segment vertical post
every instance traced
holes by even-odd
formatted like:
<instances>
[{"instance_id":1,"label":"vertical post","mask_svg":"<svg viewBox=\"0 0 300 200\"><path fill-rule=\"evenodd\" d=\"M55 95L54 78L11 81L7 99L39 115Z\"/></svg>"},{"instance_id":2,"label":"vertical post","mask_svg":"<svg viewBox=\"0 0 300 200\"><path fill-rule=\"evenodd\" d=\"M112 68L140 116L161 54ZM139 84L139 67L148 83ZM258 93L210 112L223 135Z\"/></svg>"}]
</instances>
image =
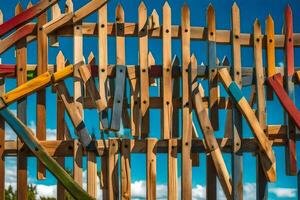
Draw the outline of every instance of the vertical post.
<instances>
[{"instance_id":1,"label":"vertical post","mask_svg":"<svg viewBox=\"0 0 300 200\"><path fill-rule=\"evenodd\" d=\"M24 187L24 185L27 185L27 157L24 155L23 150L21 147L23 143L18 137L17 142L18 146L17 159L17 197L18 199L27 198L27 187ZM17 84L18 86L26 82L27 80L27 67L26 69L27 61L27 48L26 39L23 39L16 43L16 54L17 80ZM27 99L26 97L18 101L17 106L17 115L20 120L24 123L26 124L27 122L27 117L26 113L27 107ZM23 10L21 5L20 3L16 5L15 11L15 15L16 15L20 14Z\"/></svg>"},{"instance_id":2,"label":"vertical post","mask_svg":"<svg viewBox=\"0 0 300 200\"><path fill-rule=\"evenodd\" d=\"M121 155L121 199L123 200L127 200L131 199L131 167L130 160L131 144L131 140L129 139L124 139L122 140Z\"/></svg>"},{"instance_id":3,"label":"vertical post","mask_svg":"<svg viewBox=\"0 0 300 200\"><path fill-rule=\"evenodd\" d=\"M285 80L284 84L285 88L288 93L289 97L295 102L295 98L293 78L294 70L294 52L293 41L294 43L293 34L293 20L292 11L291 9L288 5L285 11L285 65L286 63L285 72ZM294 123L290 117L286 113L285 116L285 122L287 126L288 140L288 144L286 150L286 173L289 175L296 175L297 173L296 147L296 128Z\"/></svg>"},{"instance_id":4,"label":"vertical post","mask_svg":"<svg viewBox=\"0 0 300 200\"><path fill-rule=\"evenodd\" d=\"M179 137L179 117L178 106L177 108L173 107L173 113L172 138L176 138ZM177 99L180 98L180 77L174 77L172 81L172 93L173 99ZM180 66L179 65L179 60L178 56L175 55L173 58L172 63L172 68Z\"/></svg>"},{"instance_id":5,"label":"vertical post","mask_svg":"<svg viewBox=\"0 0 300 200\"><path fill-rule=\"evenodd\" d=\"M56 139L59 140L65 140L65 122L65 107L63 102L60 98L58 94L57 96L57 134ZM63 53L60 51L56 58L56 71L58 71L62 70L65 66L65 59ZM57 184L57 199L60 200L64 200L65 198L65 190L61 183L59 181ZM64 167L65 161L64 157L59 157L58 159L57 157L57 162L63 167Z\"/></svg>"},{"instance_id":6,"label":"vertical post","mask_svg":"<svg viewBox=\"0 0 300 200\"><path fill-rule=\"evenodd\" d=\"M219 128L218 102L219 94L218 79L216 67L216 59L217 61L216 53L216 33L215 16L215 12L213 7L211 4L208 6L207 13L207 19L208 41L208 56L209 72L208 70L209 76L209 99L210 119L214 130L218 130Z\"/></svg>"},{"instance_id":7,"label":"vertical post","mask_svg":"<svg viewBox=\"0 0 300 200\"><path fill-rule=\"evenodd\" d=\"M5 191L5 158L4 154L5 136L5 122L3 118L1 116L0 121L0 198L4 199ZM6 79L2 78L0 80L0 95L2 95L5 91L5 80ZM3 14L1 10L0 11L0 26L3 22ZM1 62L1 57L0 59L0 64Z\"/></svg>"},{"instance_id":8,"label":"vertical post","mask_svg":"<svg viewBox=\"0 0 300 200\"><path fill-rule=\"evenodd\" d=\"M118 139L109 139L109 143L108 162L108 199L111 200L115 200L119 199L119 195L118 168L118 157L119 143Z\"/></svg>"},{"instance_id":9,"label":"vertical post","mask_svg":"<svg viewBox=\"0 0 300 200\"><path fill-rule=\"evenodd\" d=\"M146 141L146 161L147 165L146 169L147 173L146 181L146 199L148 200L152 200L156 199L156 147L157 139L153 138L147 138Z\"/></svg>"},{"instance_id":10,"label":"vertical post","mask_svg":"<svg viewBox=\"0 0 300 200\"><path fill-rule=\"evenodd\" d=\"M274 23L273 19L271 15L270 14L267 18L266 23L266 34L267 36L266 41L267 49L266 47L267 59L267 76L270 77L276 74L275 63L275 52L274 27ZM272 100L273 98L273 93L271 88L269 87L267 87L267 98L268 100Z\"/></svg>"},{"instance_id":11,"label":"vertical post","mask_svg":"<svg viewBox=\"0 0 300 200\"><path fill-rule=\"evenodd\" d=\"M189 86L188 81L189 83L189 76L190 54L190 12L189 7L185 4L182 8L181 18L182 54L182 178L181 185L182 183L181 189L182 187L181 198L184 199L192 199L192 161L191 157L192 137L192 107L190 99Z\"/></svg>"},{"instance_id":12,"label":"vertical post","mask_svg":"<svg viewBox=\"0 0 300 200\"><path fill-rule=\"evenodd\" d=\"M233 152L231 157L232 159L232 165L233 195L233 199L243 200L243 156L240 150L242 143L242 118L241 114L233 103L232 110L232 133L231 133ZM233 65L232 74L233 79L237 84L240 89L242 88L242 71L241 67L240 32L240 15L239 8L235 2L232 7L232 48Z\"/></svg>"},{"instance_id":13,"label":"vertical post","mask_svg":"<svg viewBox=\"0 0 300 200\"><path fill-rule=\"evenodd\" d=\"M37 76L46 72L48 67L48 40L47 36L44 32L42 26L47 23L47 10L38 17L37 28L37 51L38 49L37 55L38 59L37 66ZM37 133L36 134L37 138L41 141L46 139L46 89L42 89L37 92L37 106L36 113L37 111L36 124L36 129ZM37 178L40 179L45 179L46 172L46 168L43 166L41 162L38 162L38 169Z\"/></svg>"},{"instance_id":14,"label":"vertical post","mask_svg":"<svg viewBox=\"0 0 300 200\"><path fill-rule=\"evenodd\" d=\"M262 53L262 44L261 27L259 22L256 18L256 20L254 24L254 59L255 65L256 87L256 96L257 108L256 115L258 119L260 125L266 135L267 135L266 128L267 128L266 123L266 110L264 86L264 74L263 70ZM267 180L261 165L260 159L260 155L257 155L257 184L256 182L257 188L257 199L267 199Z\"/></svg>"}]
</instances>

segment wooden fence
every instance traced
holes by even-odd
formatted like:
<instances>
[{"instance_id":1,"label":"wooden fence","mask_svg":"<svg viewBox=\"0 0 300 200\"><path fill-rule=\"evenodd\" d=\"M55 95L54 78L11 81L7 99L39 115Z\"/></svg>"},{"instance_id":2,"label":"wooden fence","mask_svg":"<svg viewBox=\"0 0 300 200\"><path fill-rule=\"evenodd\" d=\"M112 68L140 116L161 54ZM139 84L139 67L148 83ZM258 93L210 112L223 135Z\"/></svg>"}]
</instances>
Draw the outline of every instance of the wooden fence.
<instances>
[{"instance_id":1,"label":"wooden fence","mask_svg":"<svg viewBox=\"0 0 300 200\"><path fill-rule=\"evenodd\" d=\"M217 177L227 199L243 199L243 153L252 152L257 160L257 199L267 199L268 194L267 183L276 181L276 159L272 146L280 146L286 148L286 175L297 176L296 142L300 137L296 130L300 128L300 114L295 105L295 84L300 83L300 71L295 70L294 61L294 47L300 46L300 33L293 33L293 20L291 7L287 6L285 10L285 25L282 34L274 34L274 21L270 15L266 20L266 30L263 34L258 19L253 23L253 33L240 33L240 10L235 2L232 7L232 25L230 30L217 30L215 12L212 5L207 6L207 27L196 27L190 25L190 11L188 5L183 5L181 11L181 25L172 25L171 8L167 2L163 5L161 25L157 11L148 16L146 6L142 1L138 8L138 23L125 22L125 12L120 4L115 8L116 17L114 22L107 22L107 0L92 0L74 12L72 0L66 0L65 12L62 13L57 0L42 0L35 5L29 4L25 10L19 3L15 9L16 16L5 22L1 13L0 38L0 54L14 46L16 53L16 64L1 64L0 133L0 196L4 199L5 175L5 156L17 156L17 191L18 199L27 199L27 157L33 155L39 159L37 174L38 180L46 179L46 167L58 179L57 190L57 199L65 199L65 190L78 199L92 199L97 197L97 178L98 174L97 157L101 157L100 185L104 199L131 199L131 153L142 153L146 156L146 170L146 199L156 199L156 187L157 153L167 154L168 199L179 199L178 190L181 188L181 199L192 199L192 167L199 166L199 154L206 152L206 199L217 199ZM46 141L46 88L52 86L52 92L57 95L56 104L57 133L55 141ZM73 37L74 62L67 62L62 52L58 53L55 64L48 63L49 46L59 47L59 37ZM285 124L268 124L266 118L266 108L267 100L274 101L276 95L284 110ZM99 124L101 137L91 135L85 124L83 113L84 109L96 109L99 114ZM126 65L125 44L125 37L138 37L138 63L134 65ZM207 41L207 65L198 63L195 55L191 55L190 44L195 40ZM27 125L27 96L36 92L36 135ZM91 53L86 63L83 54L83 37L89 36L98 38L98 57ZM156 64L155 59L147 47L150 38L162 39L162 64ZM254 67L242 67L241 46L253 47ZM220 63L216 53L217 44L227 44L232 50L231 60L224 58ZM115 37L116 60L114 64L108 64L108 37ZM31 55L27 50L27 44L36 40L37 64L27 64L27 57ZM214 133L220 129L220 110L226 110L226 126L223 138L216 138ZM275 67L275 48L281 48L285 52L284 67ZM5 140L5 122L9 124L18 136L17 141ZM150 126L155 123L161 123L161 134L159 138L149 138ZM181 40L181 60L176 56L172 57L172 43L174 39ZM83 159L87 156L87 191L82 189ZM130 136L108 137L107 133L120 132L121 124L130 131ZM65 170L65 157L74 157L72 178ZM252 138L243 137L242 117L246 120L253 134ZM17 88L5 92L5 80L10 78L16 79ZM159 109L161 113L161 121L150 119L150 109ZM94 12L98 12L98 22L87 23L82 20ZM65 112L69 117L79 140L72 138L71 129L67 126ZM231 173L227 170L223 157L224 152L231 155ZM70 94L64 79L72 77L74 92ZM242 88L251 87L250 100L243 96ZM17 101L17 117L7 107ZM158 87L159 96L152 96L149 87ZM204 90L201 84L205 78L208 83L208 90ZM220 90L222 84L228 95L220 96ZM263 66L263 49L265 49L267 65ZM181 169L181 187L178 182L178 169ZM51 21L47 18L51 12ZM177 166L181 159L181 168ZM37 18L36 23L31 20Z\"/></svg>"}]
</instances>

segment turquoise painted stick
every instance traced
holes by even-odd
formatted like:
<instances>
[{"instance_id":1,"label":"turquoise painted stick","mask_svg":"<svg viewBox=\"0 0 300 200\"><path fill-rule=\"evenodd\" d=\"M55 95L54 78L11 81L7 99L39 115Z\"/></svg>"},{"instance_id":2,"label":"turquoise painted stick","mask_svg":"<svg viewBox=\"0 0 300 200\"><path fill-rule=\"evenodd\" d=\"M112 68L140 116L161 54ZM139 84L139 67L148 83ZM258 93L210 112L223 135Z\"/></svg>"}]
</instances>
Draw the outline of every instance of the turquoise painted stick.
<instances>
[{"instance_id":1,"label":"turquoise painted stick","mask_svg":"<svg viewBox=\"0 0 300 200\"><path fill-rule=\"evenodd\" d=\"M38 141L34 136L34 134L31 129L26 126L16 117L15 117L13 113L6 108L0 109L0 114L15 132L19 138L23 141L32 152L47 168L62 184L75 199L86 200L92 200L93 198L88 195L88 193L83 190L72 178L46 151L42 145Z\"/></svg>"}]
</instances>

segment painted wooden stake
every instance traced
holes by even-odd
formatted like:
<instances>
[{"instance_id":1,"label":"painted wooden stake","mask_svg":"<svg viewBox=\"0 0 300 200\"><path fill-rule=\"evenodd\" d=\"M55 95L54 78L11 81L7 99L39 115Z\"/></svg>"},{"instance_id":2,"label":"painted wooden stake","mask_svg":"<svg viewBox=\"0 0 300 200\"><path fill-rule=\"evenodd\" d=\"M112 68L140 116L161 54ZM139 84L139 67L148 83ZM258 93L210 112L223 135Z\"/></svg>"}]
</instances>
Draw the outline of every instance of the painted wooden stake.
<instances>
[{"instance_id":1,"label":"painted wooden stake","mask_svg":"<svg viewBox=\"0 0 300 200\"><path fill-rule=\"evenodd\" d=\"M191 60L191 67L190 71L191 71L189 83L191 89L191 93L193 104L194 109L195 107L197 119L203 134L206 146L207 147L206 152L209 154L207 160L207 164L211 167L209 170L213 169L214 174L210 171L207 175L207 199L215 198L214 195L216 192L216 180L215 174L217 174L222 187L227 199L231 199L232 191L231 179L228 172L224 161L218 144L216 139L214 135L214 131L211 124L210 120L203 103L201 95L199 91L196 72L197 70L197 61L194 55L192 55Z\"/></svg>"},{"instance_id":2,"label":"painted wooden stake","mask_svg":"<svg viewBox=\"0 0 300 200\"><path fill-rule=\"evenodd\" d=\"M126 67L127 66L122 65L118 65L115 67L116 75L115 82L116 87L115 90L113 106L112 117L111 126L111 130L115 131L119 131L122 117L123 105L124 94L125 86Z\"/></svg>"},{"instance_id":3,"label":"painted wooden stake","mask_svg":"<svg viewBox=\"0 0 300 200\"><path fill-rule=\"evenodd\" d=\"M293 19L291 7L287 6L285 12L285 68L285 80L284 82L285 88L289 96L294 103L295 101L295 96L293 79L294 69L294 49L293 45L294 41L293 36ZM297 173L296 147L296 143L295 139L296 135L296 129L295 125L290 117L286 114L285 117L285 122L288 127L287 134L288 132L288 143L286 151L286 173L289 175L296 175Z\"/></svg>"},{"instance_id":4,"label":"painted wooden stake","mask_svg":"<svg viewBox=\"0 0 300 200\"><path fill-rule=\"evenodd\" d=\"M208 53L209 75L209 99L210 117L214 130L218 130L219 129L219 125L218 102L218 95L219 91L218 86L218 79L216 65L216 59L217 61L216 52L216 33L215 16L215 12L213 6L210 4L208 7L207 12L207 16L208 44Z\"/></svg>"},{"instance_id":5,"label":"painted wooden stake","mask_svg":"<svg viewBox=\"0 0 300 200\"><path fill-rule=\"evenodd\" d=\"M42 13L38 18L37 27L37 36L38 62L37 75L40 75L46 72L47 72L48 60L48 40L47 35L43 32L42 27L46 22L47 24L47 12ZM47 90L43 89L37 92L37 100L36 115L37 115L36 119L37 137L40 141L45 140L46 140L46 91ZM46 174L46 170L44 166L39 162L38 163L38 169L37 178L40 179L45 179Z\"/></svg>"},{"instance_id":6,"label":"painted wooden stake","mask_svg":"<svg viewBox=\"0 0 300 200\"><path fill-rule=\"evenodd\" d=\"M274 23L273 19L271 15L269 15L266 20L265 25L266 23L266 41L267 49L266 47L267 57L267 77L270 77L276 74L275 63L275 44L274 27ZM272 100L273 98L273 94L269 87L267 87L267 98L268 100Z\"/></svg>"},{"instance_id":7,"label":"painted wooden stake","mask_svg":"<svg viewBox=\"0 0 300 200\"><path fill-rule=\"evenodd\" d=\"M172 68L171 45L171 13L171 9L168 3L166 1L163 7L163 80L163 124L162 122L163 130L163 134L162 139L170 139L172 135L172 120L173 122L172 116L173 112L172 91Z\"/></svg>"},{"instance_id":8,"label":"painted wooden stake","mask_svg":"<svg viewBox=\"0 0 300 200\"><path fill-rule=\"evenodd\" d=\"M122 140L121 155L121 199L123 200L127 200L131 199L131 170L130 157L131 147L131 143L130 139L124 139Z\"/></svg>"},{"instance_id":9,"label":"painted wooden stake","mask_svg":"<svg viewBox=\"0 0 300 200\"><path fill-rule=\"evenodd\" d=\"M65 140L66 138L65 132L66 130L65 123L66 125L65 116L65 107L63 102L60 98L58 94L57 95L57 132L56 139L59 140ZM62 52L60 51L57 56L56 59L56 71L58 71L63 70L63 69L65 66L65 58ZM63 186L59 181L57 184L57 194L56 196L58 200L64 200L65 198L65 190ZM59 157L55 159L57 160L57 161L64 169L65 161L64 157Z\"/></svg>"},{"instance_id":10,"label":"painted wooden stake","mask_svg":"<svg viewBox=\"0 0 300 200\"><path fill-rule=\"evenodd\" d=\"M100 128L102 130L107 130L109 125L108 124L108 120L107 99L108 89L107 68L108 61L107 48L107 6L105 3L98 11L98 36L99 42L98 40L99 58L99 66L98 70L99 82L99 93L101 101L101 112L99 116L100 117L100 121L101 123L102 120L103 124L100 123Z\"/></svg>"},{"instance_id":11,"label":"painted wooden stake","mask_svg":"<svg viewBox=\"0 0 300 200\"><path fill-rule=\"evenodd\" d=\"M176 138L179 137L179 125L180 121L179 120L179 115L178 108L174 107L173 110L173 117L172 134L172 138ZM172 81L172 93L173 98L179 98L180 96L180 77L174 77ZM175 68L175 66L179 66L179 60L178 56L175 55L173 58L172 63L172 68Z\"/></svg>"},{"instance_id":12,"label":"painted wooden stake","mask_svg":"<svg viewBox=\"0 0 300 200\"><path fill-rule=\"evenodd\" d=\"M23 142L18 138L17 142L18 146L17 159L17 198L20 199L27 198L27 188L23 186L27 184L27 158L24 154L24 152L20 147L22 146ZM27 46L26 39L20 39L16 44L16 58L17 78L16 76L18 86L26 82L27 80L27 67L26 69L27 61ZM27 108L27 97L20 99L17 104L17 116L25 125L27 122L27 116L26 112ZM23 11L22 7L20 3L18 3L15 9L15 14L16 16L21 13Z\"/></svg>"},{"instance_id":13,"label":"painted wooden stake","mask_svg":"<svg viewBox=\"0 0 300 200\"><path fill-rule=\"evenodd\" d=\"M254 32L254 59L255 65L256 87L256 98L257 106L256 115L260 124L260 126L264 131L265 134L266 132L266 111L264 81L264 75L262 57L262 46L261 27L259 21L256 19L253 26ZM260 156L258 153L257 158L257 184L256 182L257 188L257 199L267 199L267 180L264 174L263 168L262 168L260 160Z\"/></svg>"},{"instance_id":14,"label":"painted wooden stake","mask_svg":"<svg viewBox=\"0 0 300 200\"><path fill-rule=\"evenodd\" d=\"M15 28L19 27L37 16L43 15L48 8L54 4L57 3L58 0L41 0L41 1L32 7L24 11L19 13L14 17L6 21L0 25L0 36L2 36L4 35Z\"/></svg>"},{"instance_id":15,"label":"painted wooden stake","mask_svg":"<svg viewBox=\"0 0 300 200\"><path fill-rule=\"evenodd\" d=\"M147 172L146 181L146 198L150 200L152 200L156 199L156 147L157 139L155 138L146 138L146 149L147 147L146 154L146 174Z\"/></svg>"},{"instance_id":16,"label":"painted wooden stake","mask_svg":"<svg viewBox=\"0 0 300 200\"><path fill-rule=\"evenodd\" d=\"M150 126L148 125L149 121L149 115L149 103L149 86L148 65L148 39L147 18L147 9L144 3L145 2L141 2L138 9L138 20L139 42L139 53L140 75L140 98L141 120L141 127L146 126ZM144 138L148 136L148 133L141 131L141 137Z\"/></svg>"},{"instance_id":17,"label":"painted wooden stake","mask_svg":"<svg viewBox=\"0 0 300 200\"><path fill-rule=\"evenodd\" d=\"M108 199L111 200L115 200L119 199L119 189L118 170L118 158L119 140L117 139L109 139L109 143L108 162Z\"/></svg>"},{"instance_id":18,"label":"painted wooden stake","mask_svg":"<svg viewBox=\"0 0 300 200\"><path fill-rule=\"evenodd\" d=\"M182 187L181 198L184 199L192 199L192 187L191 183L192 179L192 162L191 158L192 134L192 108L190 96L189 91L189 83L188 85L189 77L190 53L190 10L186 4L182 7L181 14L182 48L182 174L181 189Z\"/></svg>"},{"instance_id":19,"label":"painted wooden stake","mask_svg":"<svg viewBox=\"0 0 300 200\"><path fill-rule=\"evenodd\" d=\"M232 80L228 71L225 67L219 70L219 76L226 90L236 104L237 107L242 114L246 119L257 141L260 151L260 157L263 168L268 181L272 182L276 181L276 164L275 157L274 153L272 149L271 143L266 136L257 119L252 109L249 104L245 98L242 94L241 91L235 82Z\"/></svg>"},{"instance_id":20,"label":"painted wooden stake","mask_svg":"<svg viewBox=\"0 0 300 200\"><path fill-rule=\"evenodd\" d=\"M32 130L22 123L19 119L15 117L13 113L6 108L0 110L0 114L15 132L19 138L21 138L30 150L48 169L64 186L69 192L73 197L80 199L93 199L80 187L62 167L48 154L46 150L39 142L34 136Z\"/></svg>"}]
</instances>

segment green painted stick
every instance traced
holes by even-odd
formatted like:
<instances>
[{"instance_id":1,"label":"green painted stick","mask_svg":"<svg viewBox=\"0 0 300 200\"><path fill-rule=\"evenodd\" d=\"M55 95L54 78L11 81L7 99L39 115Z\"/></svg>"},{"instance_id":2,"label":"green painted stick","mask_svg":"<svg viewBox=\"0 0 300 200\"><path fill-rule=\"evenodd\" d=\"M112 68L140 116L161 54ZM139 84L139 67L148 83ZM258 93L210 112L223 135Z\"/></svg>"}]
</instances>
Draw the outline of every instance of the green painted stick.
<instances>
[{"instance_id":1,"label":"green painted stick","mask_svg":"<svg viewBox=\"0 0 300 200\"><path fill-rule=\"evenodd\" d=\"M72 178L46 151L43 147L34 136L34 133L26 126L16 117L15 117L13 113L6 108L0 110L0 114L15 132L19 138L23 141L32 152L47 168L62 184L69 192L74 198L88 200L93 198L88 195Z\"/></svg>"}]
</instances>

